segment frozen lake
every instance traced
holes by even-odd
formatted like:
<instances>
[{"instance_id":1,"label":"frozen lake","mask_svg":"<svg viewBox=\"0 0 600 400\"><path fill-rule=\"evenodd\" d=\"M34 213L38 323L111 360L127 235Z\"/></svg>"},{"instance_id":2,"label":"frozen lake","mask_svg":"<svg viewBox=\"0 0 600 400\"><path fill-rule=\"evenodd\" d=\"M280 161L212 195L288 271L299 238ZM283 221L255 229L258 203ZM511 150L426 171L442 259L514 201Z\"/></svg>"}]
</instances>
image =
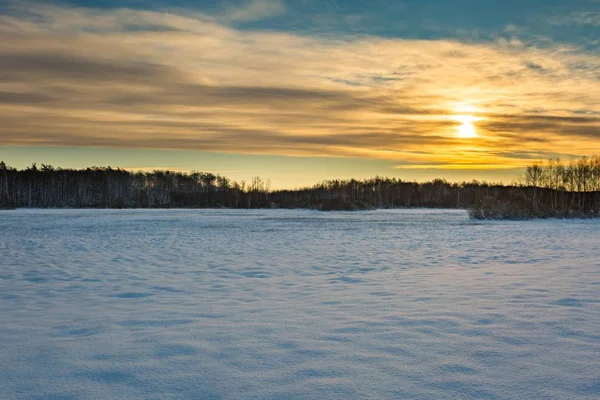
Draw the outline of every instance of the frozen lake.
<instances>
[{"instance_id":1,"label":"frozen lake","mask_svg":"<svg viewBox=\"0 0 600 400\"><path fill-rule=\"evenodd\" d=\"M21 210L0 212L0 399L233 399L598 399L600 395L600 221L471 222L464 211L432 210L384 210L360 213L325 213L301 210Z\"/></svg>"}]
</instances>

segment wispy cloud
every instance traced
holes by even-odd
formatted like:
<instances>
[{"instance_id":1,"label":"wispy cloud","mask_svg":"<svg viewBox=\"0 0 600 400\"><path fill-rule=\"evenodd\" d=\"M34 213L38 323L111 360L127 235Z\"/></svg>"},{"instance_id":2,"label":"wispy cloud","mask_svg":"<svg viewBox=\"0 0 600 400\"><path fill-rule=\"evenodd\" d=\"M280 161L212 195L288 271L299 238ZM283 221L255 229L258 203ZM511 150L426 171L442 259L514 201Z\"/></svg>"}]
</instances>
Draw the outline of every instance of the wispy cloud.
<instances>
[{"instance_id":1,"label":"wispy cloud","mask_svg":"<svg viewBox=\"0 0 600 400\"><path fill-rule=\"evenodd\" d=\"M280 0L249 0L240 6L229 6L227 14L227 18L233 21L255 21L283 14L286 10L284 3Z\"/></svg>"},{"instance_id":2,"label":"wispy cloud","mask_svg":"<svg viewBox=\"0 0 600 400\"><path fill-rule=\"evenodd\" d=\"M569 14L557 16L553 16L549 19L549 23L556 25L591 25L600 26L600 12L583 11L581 12L569 13Z\"/></svg>"},{"instance_id":3,"label":"wispy cloud","mask_svg":"<svg viewBox=\"0 0 600 400\"><path fill-rule=\"evenodd\" d=\"M0 16L0 142L5 145L25 144L162 148L291 155L352 156L387 159L446 168L495 166L516 167L530 162L517 151L587 154L600 146L600 56L561 43L539 47L515 39L473 43L450 40L406 40L364 36L316 37L291 33L238 30L216 17L202 14L179 14L125 9L103 10L49 6L14 8L10 15ZM232 21L262 18L284 10L283 3L256 1L228 13ZM459 125L456 114L477 114L478 138L466 140L454 135Z\"/></svg>"}]
</instances>

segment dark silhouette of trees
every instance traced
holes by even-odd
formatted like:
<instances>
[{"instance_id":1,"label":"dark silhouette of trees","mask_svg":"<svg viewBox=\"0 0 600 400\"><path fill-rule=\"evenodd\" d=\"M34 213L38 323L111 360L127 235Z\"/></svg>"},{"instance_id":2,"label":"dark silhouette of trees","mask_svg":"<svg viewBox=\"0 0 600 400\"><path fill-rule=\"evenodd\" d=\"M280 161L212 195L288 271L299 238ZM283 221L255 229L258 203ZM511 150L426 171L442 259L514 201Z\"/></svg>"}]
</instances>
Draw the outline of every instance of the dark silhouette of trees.
<instances>
[{"instance_id":1,"label":"dark silhouette of trees","mask_svg":"<svg viewBox=\"0 0 600 400\"><path fill-rule=\"evenodd\" d=\"M482 219L514 219L560 217L600 217L600 157L584 158L577 160L571 160L566 166L559 160L549 160L546 165L536 163L527 168L518 185L512 188L504 195L488 196L481 198L472 205L470 213L473 218Z\"/></svg>"},{"instance_id":2,"label":"dark silhouette of trees","mask_svg":"<svg viewBox=\"0 0 600 400\"><path fill-rule=\"evenodd\" d=\"M3 161L0 161L0 209L12 209L16 207L16 205L13 200L13 196L11 194L10 188L12 188L12 185L9 186L9 174L10 170Z\"/></svg>"},{"instance_id":3,"label":"dark silhouette of trees","mask_svg":"<svg viewBox=\"0 0 600 400\"><path fill-rule=\"evenodd\" d=\"M218 174L194 171L187 173L159 170L151 172L132 172L112 167L92 167L84 169L65 169L43 164L39 167L35 163L25 169L17 170L0 161L0 208L28 207L49 208L191 208L214 207L241 208L312 208L324 210L360 210L373 208L428 207L470 209L473 218L517 218L559 216L598 216L600 209L600 157L592 157L570 162L566 165L558 160L551 160L545 165L535 164L527 168L519 183L509 186L476 181L452 183L439 179L423 183L403 181L399 179L378 177L362 180L327 180L310 187L291 190L270 190L270 181L254 176L248 185L244 180L238 183Z\"/></svg>"}]
</instances>

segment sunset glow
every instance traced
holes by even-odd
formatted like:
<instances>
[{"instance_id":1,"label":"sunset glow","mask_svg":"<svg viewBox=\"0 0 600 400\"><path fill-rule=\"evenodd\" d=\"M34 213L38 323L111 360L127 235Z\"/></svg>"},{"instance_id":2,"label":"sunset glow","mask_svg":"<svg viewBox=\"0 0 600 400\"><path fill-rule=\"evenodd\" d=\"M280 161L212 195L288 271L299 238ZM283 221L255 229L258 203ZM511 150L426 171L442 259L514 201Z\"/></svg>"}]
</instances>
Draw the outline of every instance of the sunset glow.
<instances>
[{"instance_id":1,"label":"sunset glow","mask_svg":"<svg viewBox=\"0 0 600 400\"><path fill-rule=\"evenodd\" d=\"M533 161L557 157L570 159L600 152L600 57L598 45L583 27L598 23L597 14L561 13L561 2L544 14L533 14L517 4L498 2L493 14L487 2L473 2L472 20L462 34L448 21L429 15L438 27L424 28L410 17L436 9L418 5L390 6L384 14L376 8L365 10L353 2L333 8L315 4L311 9L278 0L257 0L186 10L190 5L142 9L80 1L70 3L10 2L0 13L0 158L18 167L32 163L35 154L50 146L56 149L48 162L72 165L66 149L106 149L106 154L117 155L116 148L141 151L196 151L199 164L179 162L178 158L147 157L143 162L119 158L115 164L146 169L167 165L175 169L211 168L201 162L210 154L264 157L270 168L251 172L252 165L244 165L245 174L277 175L291 157L306 160L299 172L286 175L290 180L309 181L303 174L314 159L355 159L357 165L380 163L376 174L418 179L447 175L445 171L472 166L472 171L484 171L480 165L500 165L518 169ZM389 14L405 21L396 30L378 31ZM477 13L502 15L486 26L479 25ZM329 176L349 176L343 170L320 171L314 182ZM518 172L508 173L495 168L508 181ZM438 2L440 13L450 12L445 2ZM318 25L313 16L324 17ZM555 26L561 31L553 36Z\"/></svg>"},{"instance_id":2,"label":"sunset glow","mask_svg":"<svg viewBox=\"0 0 600 400\"><path fill-rule=\"evenodd\" d=\"M0 0L0 341L0 399L317 399L340 400L369 399L600 399L600 0Z\"/></svg>"}]
</instances>

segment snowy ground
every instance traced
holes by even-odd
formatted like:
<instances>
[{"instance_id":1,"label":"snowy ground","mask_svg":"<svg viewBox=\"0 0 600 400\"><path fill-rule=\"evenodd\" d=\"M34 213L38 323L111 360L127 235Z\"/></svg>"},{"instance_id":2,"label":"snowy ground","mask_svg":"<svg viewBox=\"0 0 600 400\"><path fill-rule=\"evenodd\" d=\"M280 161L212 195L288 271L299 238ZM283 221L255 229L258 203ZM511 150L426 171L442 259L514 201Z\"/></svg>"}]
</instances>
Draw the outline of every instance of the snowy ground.
<instances>
[{"instance_id":1,"label":"snowy ground","mask_svg":"<svg viewBox=\"0 0 600 400\"><path fill-rule=\"evenodd\" d=\"M403 210L356 213L321 213L312 211L148 210L22 210L0 212L0 399L367 399L598 399L600 395L600 221L471 222L464 211Z\"/></svg>"}]
</instances>

